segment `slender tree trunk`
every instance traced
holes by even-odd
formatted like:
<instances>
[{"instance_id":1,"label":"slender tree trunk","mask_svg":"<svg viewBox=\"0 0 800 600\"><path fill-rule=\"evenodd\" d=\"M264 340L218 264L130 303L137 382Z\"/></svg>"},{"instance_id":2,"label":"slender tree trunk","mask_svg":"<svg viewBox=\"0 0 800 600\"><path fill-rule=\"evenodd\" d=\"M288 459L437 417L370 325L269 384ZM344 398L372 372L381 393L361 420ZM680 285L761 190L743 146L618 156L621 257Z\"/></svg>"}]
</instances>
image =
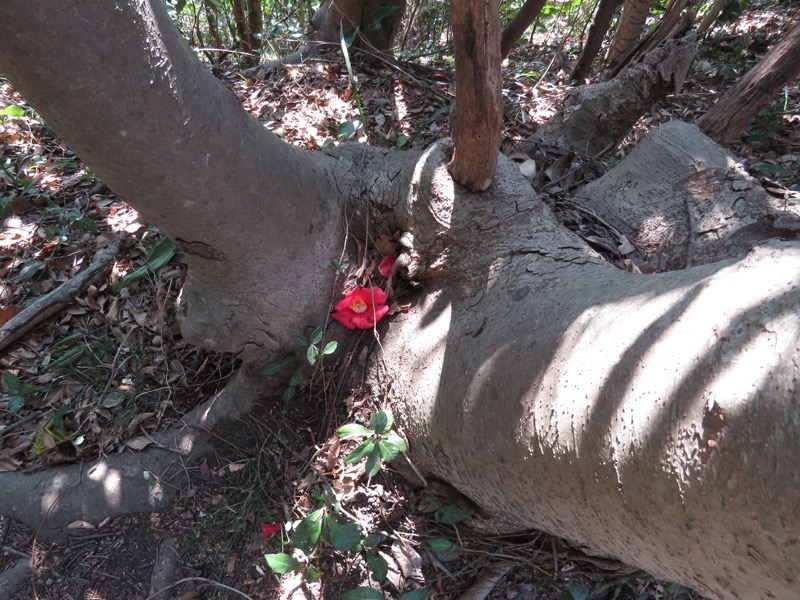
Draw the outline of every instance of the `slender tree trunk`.
<instances>
[{"instance_id":1,"label":"slender tree trunk","mask_svg":"<svg viewBox=\"0 0 800 600\"><path fill-rule=\"evenodd\" d=\"M621 17L619 21L606 59L613 65L621 61L632 49L636 44L650 11L652 0L625 0Z\"/></svg>"},{"instance_id":2,"label":"slender tree trunk","mask_svg":"<svg viewBox=\"0 0 800 600\"><path fill-rule=\"evenodd\" d=\"M218 22L215 10L211 5L210 0L204 0L203 5L204 11L208 25L209 32L217 49L224 49L224 43L219 32Z\"/></svg>"},{"instance_id":3,"label":"slender tree trunk","mask_svg":"<svg viewBox=\"0 0 800 600\"><path fill-rule=\"evenodd\" d=\"M600 0L600 2L588 35L580 56L570 76L570 80L576 81L580 84L588 73L594 60L597 56L602 46L603 40L609 28L614 13L621 0Z\"/></svg>"},{"instance_id":4,"label":"slender tree trunk","mask_svg":"<svg viewBox=\"0 0 800 600\"><path fill-rule=\"evenodd\" d=\"M713 0L713 3L709 10L705 15L697 29L698 34L701 34L707 31L716 21L719 17L728 1L729 0Z\"/></svg>"},{"instance_id":5,"label":"slender tree trunk","mask_svg":"<svg viewBox=\"0 0 800 600\"><path fill-rule=\"evenodd\" d=\"M263 24L263 12L261 4L261 0L248 0L247 8L249 29L250 41L251 48L255 51L262 49Z\"/></svg>"},{"instance_id":6,"label":"slender tree trunk","mask_svg":"<svg viewBox=\"0 0 800 600\"><path fill-rule=\"evenodd\" d=\"M717 103L713 108L698 121L699 127L713 139L721 144L729 144L739 136L751 119L755 116L776 97L780 90L792 81L800 72L800 23L798 23L767 55L729 90Z\"/></svg>"},{"instance_id":7,"label":"slender tree trunk","mask_svg":"<svg viewBox=\"0 0 800 600\"><path fill-rule=\"evenodd\" d=\"M251 40L249 26L249 22L245 6L245 0L232 0L234 19L240 43L240 49L246 53L251 53L253 49L251 44Z\"/></svg>"},{"instance_id":8,"label":"slender tree trunk","mask_svg":"<svg viewBox=\"0 0 800 600\"><path fill-rule=\"evenodd\" d=\"M501 37L501 57L506 58L516 42L525 32L538 16L546 3L546 0L527 0L513 18L503 30Z\"/></svg>"},{"instance_id":9,"label":"slender tree trunk","mask_svg":"<svg viewBox=\"0 0 800 600\"><path fill-rule=\"evenodd\" d=\"M470 191L484 191L491 185L498 158L502 117L500 36L499 27L499 10L497 0L465 0L453 4L452 20L454 39L457 99L451 119L451 126L455 149L450 168L454 180Z\"/></svg>"}]
</instances>

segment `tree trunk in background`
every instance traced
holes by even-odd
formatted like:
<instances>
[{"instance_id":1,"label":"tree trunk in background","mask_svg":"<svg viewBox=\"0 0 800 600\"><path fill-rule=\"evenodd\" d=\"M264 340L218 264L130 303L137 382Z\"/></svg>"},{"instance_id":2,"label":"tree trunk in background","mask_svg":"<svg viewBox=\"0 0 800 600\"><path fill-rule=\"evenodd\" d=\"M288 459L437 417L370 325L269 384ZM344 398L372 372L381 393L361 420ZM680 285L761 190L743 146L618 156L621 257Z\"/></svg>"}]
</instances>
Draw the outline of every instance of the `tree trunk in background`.
<instances>
[{"instance_id":1,"label":"tree trunk in background","mask_svg":"<svg viewBox=\"0 0 800 600\"><path fill-rule=\"evenodd\" d=\"M232 0L233 14L240 45L241 52L252 53L253 49L251 44L251 40L249 28L249 20L247 16L247 12L245 6L245 0Z\"/></svg>"},{"instance_id":2,"label":"tree trunk in background","mask_svg":"<svg viewBox=\"0 0 800 600\"><path fill-rule=\"evenodd\" d=\"M343 25L346 33L358 26L359 36L354 43L356 47L383 52L389 51L399 30L406 6L406 0L324 0L312 18L312 25L314 29L314 39L319 42L340 43L339 28Z\"/></svg>"},{"instance_id":3,"label":"tree trunk in background","mask_svg":"<svg viewBox=\"0 0 800 600\"><path fill-rule=\"evenodd\" d=\"M728 1L729 0L713 0L713 3L709 10L705 15L697 29L699 35L707 31L716 21L719 17Z\"/></svg>"},{"instance_id":4,"label":"tree trunk in background","mask_svg":"<svg viewBox=\"0 0 800 600\"><path fill-rule=\"evenodd\" d=\"M248 25L250 40L250 45L253 51L257 51L261 49L263 45L263 12L261 4L261 0L248 0L247 14L248 20Z\"/></svg>"},{"instance_id":5,"label":"tree trunk in background","mask_svg":"<svg viewBox=\"0 0 800 600\"><path fill-rule=\"evenodd\" d=\"M580 56L570 76L570 80L575 81L579 84L585 79L590 70L592 64L599 53L605 36L609 28L611 20L615 11L621 0L600 0L599 5Z\"/></svg>"},{"instance_id":6,"label":"tree trunk in background","mask_svg":"<svg viewBox=\"0 0 800 600\"><path fill-rule=\"evenodd\" d=\"M615 65L630 52L636 44L649 14L652 0L626 0L606 58L610 64Z\"/></svg>"},{"instance_id":7,"label":"tree trunk in background","mask_svg":"<svg viewBox=\"0 0 800 600\"><path fill-rule=\"evenodd\" d=\"M453 179L469 191L484 191L491 185L498 159L502 119L502 85L499 20L499 8L497 0L462 0L453 4L452 13L457 98L451 118L451 133L455 147L450 169Z\"/></svg>"},{"instance_id":8,"label":"tree trunk in background","mask_svg":"<svg viewBox=\"0 0 800 600\"><path fill-rule=\"evenodd\" d=\"M538 16L548 0L527 0L513 18L502 31L501 40L501 54L502 58L507 57L514 45Z\"/></svg>"},{"instance_id":9,"label":"tree trunk in background","mask_svg":"<svg viewBox=\"0 0 800 600\"><path fill-rule=\"evenodd\" d=\"M513 163L501 156L494 186L484 194L469 193L453 182L447 171L452 149L445 140L422 153L347 145L326 153L306 153L281 142L245 113L233 95L209 74L186 46L158 0L60 2L58 15L25 1L0 3L0 69L90 166L117 192L183 246L190 270L182 301L182 329L189 340L213 349L239 352L250 368L269 362L301 330L324 322L335 281L330 263L349 234L361 239L402 231L401 275L417 285L408 294L410 309L384 319L377 328L383 354L372 361L371 390L394 408L421 474L450 483L477 506L471 524L497 533L542 529L598 554L614 556L664 578L719 598L794 598L800 557L800 393L797 352L800 341L800 243L770 241L744 257L658 275L638 276L612 267L558 223ZM0 513L19 516L40 510L34 527L71 522L61 509L78 503L90 521L98 508L85 494L118 508L129 494L153 494L140 475L139 455L122 454L89 464L54 468L53 475L0 473ZM671 125L650 134L664 150L695 159L686 175L700 173L709 161L685 141L692 135ZM264 381L239 378L211 411L225 414L228 401L251 393ZM687 194L716 208L713 192L696 198L691 185L676 191L673 171L659 179L664 194ZM477 24L497 19L497 5L474 2L473 38L481 38ZM662 176L656 159L636 176L649 181ZM638 200L658 210L659 200L648 194Z\"/></svg>"},{"instance_id":10,"label":"tree trunk in background","mask_svg":"<svg viewBox=\"0 0 800 600\"><path fill-rule=\"evenodd\" d=\"M777 96L781 89L791 82L800 72L800 22L773 48L717 102L715 106L698 121L699 127L714 140L723 144L730 144L738 137L750 121L755 116Z\"/></svg>"}]
</instances>

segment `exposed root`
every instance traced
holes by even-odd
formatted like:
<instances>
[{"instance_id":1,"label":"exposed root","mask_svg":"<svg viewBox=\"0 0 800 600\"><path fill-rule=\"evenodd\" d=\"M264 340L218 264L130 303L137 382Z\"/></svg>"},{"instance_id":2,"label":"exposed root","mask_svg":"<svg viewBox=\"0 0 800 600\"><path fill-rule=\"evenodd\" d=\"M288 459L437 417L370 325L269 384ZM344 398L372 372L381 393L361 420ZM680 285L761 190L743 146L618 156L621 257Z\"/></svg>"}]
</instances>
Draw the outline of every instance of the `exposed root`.
<instances>
[{"instance_id":1,"label":"exposed root","mask_svg":"<svg viewBox=\"0 0 800 600\"><path fill-rule=\"evenodd\" d=\"M138 452L129 452L106 457L91 463L56 467L35 473L9 472L0 474L0 487L5 491L0 498L0 514L6 515L35 529L39 539L58 539L66 537L70 523L83 520L96 526L108 519L140 512L158 511L166 507L188 479L188 470L212 454L214 439L212 432L223 424L240 419L250 411L256 401L267 396L269 390L263 379L258 379L243 367L219 394L196 408L168 430L152 437L158 446Z\"/></svg>"}]
</instances>

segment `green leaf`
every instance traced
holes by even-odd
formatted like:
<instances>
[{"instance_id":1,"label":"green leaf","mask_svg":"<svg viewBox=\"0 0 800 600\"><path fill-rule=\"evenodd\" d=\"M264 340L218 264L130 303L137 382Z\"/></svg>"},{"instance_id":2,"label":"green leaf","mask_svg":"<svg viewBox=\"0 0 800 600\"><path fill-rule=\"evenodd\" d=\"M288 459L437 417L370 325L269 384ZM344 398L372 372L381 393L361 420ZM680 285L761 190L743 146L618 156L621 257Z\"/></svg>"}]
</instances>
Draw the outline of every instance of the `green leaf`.
<instances>
[{"instance_id":1,"label":"green leaf","mask_svg":"<svg viewBox=\"0 0 800 600\"><path fill-rule=\"evenodd\" d=\"M322 572L314 566L309 564L306 568L304 575L305 580L313 583L319 580L322 576Z\"/></svg>"},{"instance_id":2,"label":"green leaf","mask_svg":"<svg viewBox=\"0 0 800 600\"><path fill-rule=\"evenodd\" d=\"M296 394L297 390L295 387L287 387L282 396L284 402L288 402L293 399Z\"/></svg>"},{"instance_id":3,"label":"green leaf","mask_svg":"<svg viewBox=\"0 0 800 600\"><path fill-rule=\"evenodd\" d=\"M292 557L288 554L282 553L277 554L265 554L264 557L269 567L277 574L282 575L294 571L299 571L304 565Z\"/></svg>"},{"instance_id":4,"label":"green leaf","mask_svg":"<svg viewBox=\"0 0 800 600\"><path fill-rule=\"evenodd\" d=\"M435 538L426 542L434 551L441 552L445 552L450 551L456 548L449 540L442 538Z\"/></svg>"},{"instance_id":5,"label":"green leaf","mask_svg":"<svg viewBox=\"0 0 800 600\"><path fill-rule=\"evenodd\" d=\"M291 366L295 363L295 358L291 355L287 355L280 363L281 368L283 369L287 368Z\"/></svg>"},{"instance_id":6,"label":"green leaf","mask_svg":"<svg viewBox=\"0 0 800 600\"><path fill-rule=\"evenodd\" d=\"M426 600L431 593L431 590L424 588L419 588L419 589L404 593L397 600Z\"/></svg>"},{"instance_id":7,"label":"green leaf","mask_svg":"<svg viewBox=\"0 0 800 600\"><path fill-rule=\"evenodd\" d=\"M327 343L322 351L322 355L330 355L334 353L338 347L338 342L334 340Z\"/></svg>"},{"instance_id":8,"label":"green leaf","mask_svg":"<svg viewBox=\"0 0 800 600\"><path fill-rule=\"evenodd\" d=\"M305 554L309 554L312 548L318 544L322 531L323 517L325 513L325 509L321 508L314 511L302 520L295 530L291 538L293 545L304 552Z\"/></svg>"},{"instance_id":9,"label":"green leaf","mask_svg":"<svg viewBox=\"0 0 800 600\"><path fill-rule=\"evenodd\" d=\"M320 353L317 347L313 345L309 345L306 352L306 357L310 365L312 366L316 363L318 356L319 358Z\"/></svg>"},{"instance_id":10,"label":"green leaf","mask_svg":"<svg viewBox=\"0 0 800 600\"><path fill-rule=\"evenodd\" d=\"M320 343L323 337L323 333L321 328L317 327L310 335L310 343L315 345Z\"/></svg>"},{"instance_id":11,"label":"green leaf","mask_svg":"<svg viewBox=\"0 0 800 600\"><path fill-rule=\"evenodd\" d=\"M25 396L15 395L8 398L8 409L11 414L17 414L24 404Z\"/></svg>"},{"instance_id":12,"label":"green leaf","mask_svg":"<svg viewBox=\"0 0 800 600\"><path fill-rule=\"evenodd\" d=\"M359 529L354 523L350 522L343 524L338 523L333 516L327 514L326 519L331 545L337 550L344 552L350 552L358 548L361 542L361 537Z\"/></svg>"},{"instance_id":13,"label":"green leaf","mask_svg":"<svg viewBox=\"0 0 800 600\"><path fill-rule=\"evenodd\" d=\"M261 375L267 376L271 376L276 374L283 369L281 363L273 362L266 365L261 371Z\"/></svg>"},{"instance_id":14,"label":"green leaf","mask_svg":"<svg viewBox=\"0 0 800 600\"><path fill-rule=\"evenodd\" d=\"M383 410L373 413L370 417L370 427L376 434L383 434L389 431L393 425L393 418L390 412L385 410Z\"/></svg>"},{"instance_id":15,"label":"green leaf","mask_svg":"<svg viewBox=\"0 0 800 600\"><path fill-rule=\"evenodd\" d=\"M435 514L435 522L447 525L453 525L458 523L467 519L468 515L464 513L454 504L451 504L440 507Z\"/></svg>"},{"instance_id":16,"label":"green leaf","mask_svg":"<svg viewBox=\"0 0 800 600\"><path fill-rule=\"evenodd\" d=\"M307 340L302 336L298 335L294 335L293 338L294 342L301 348L306 348L309 344L308 340Z\"/></svg>"},{"instance_id":17,"label":"green leaf","mask_svg":"<svg viewBox=\"0 0 800 600\"><path fill-rule=\"evenodd\" d=\"M371 575L371 579L379 583L383 583L388 575L388 570L389 566L386 560L378 554L373 552L368 552L366 556L367 562Z\"/></svg>"},{"instance_id":18,"label":"green leaf","mask_svg":"<svg viewBox=\"0 0 800 600\"><path fill-rule=\"evenodd\" d=\"M174 256L175 252L175 244L171 239L164 237L155 244L148 254L145 261L146 264L129 273L122 278L120 280L114 288L114 294L118 292L135 281L143 277L150 271L155 272L167 265Z\"/></svg>"},{"instance_id":19,"label":"green leaf","mask_svg":"<svg viewBox=\"0 0 800 600\"><path fill-rule=\"evenodd\" d=\"M382 459L388 463L392 461L402 452L407 451L407 443L394 432L390 431L387 435L382 437L378 442L378 446Z\"/></svg>"},{"instance_id":20,"label":"green leaf","mask_svg":"<svg viewBox=\"0 0 800 600\"><path fill-rule=\"evenodd\" d=\"M21 382L16 375L10 372L3 373L3 381L7 388L9 393L14 394L21 392L22 386Z\"/></svg>"},{"instance_id":21,"label":"green leaf","mask_svg":"<svg viewBox=\"0 0 800 600\"><path fill-rule=\"evenodd\" d=\"M337 437L344 438L352 436L358 436L371 435L372 433L369 429L359 424L352 423L350 424L345 424L336 430Z\"/></svg>"},{"instance_id":22,"label":"green leaf","mask_svg":"<svg viewBox=\"0 0 800 600\"><path fill-rule=\"evenodd\" d=\"M363 586L343 593L340 600L383 600L383 595L379 592L369 587Z\"/></svg>"},{"instance_id":23,"label":"green leaf","mask_svg":"<svg viewBox=\"0 0 800 600\"><path fill-rule=\"evenodd\" d=\"M143 470L143 477L148 483L151 487L155 487L158 483L155 477L150 472L145 470L144 472Z\"/></svg>"},{"instance_id":24,"label":"green leaf","mask_svg":"<svg viewBox=\"0 0 800 600\"><path fill-rule=\"evenodd\" d=\"M355 121L349 120L340 124L337 129L337 137L340 139L346 140L351 138L356 135L358 128L359 123Z\"/></svg>"},{"instance_id":25,"label":"green leaf","mask_svg":"<svg viewBox=\"0 0 800 600\"><path fill-rule=\"evenodd\" d=\"M345 457L345 464L351 464L356 463L372 452L376 449L376 441L371 438L363 442Z\"/></svg>"},{"instance_id":26,"label":"green leaf","mask_svg":"<svg viewBox=\"0 0 800 600\"><path fill-rule=\"evenodd\" d=\"M302 367L296 370L289 381L288 386L293 387L299 385L302 381L304 376Z\"/></svg>"},{"instance_id":27,"label":"green leaf","mask_svg":"<svg viewBox=\"0 0 800 600\"><path fill-rule=\"evenodd\" d=\"M97 224L93 219L87 217L81 217L73 222L74 225L85 231L95 233L99 230Z\"/></svg>"},{"instance_id":28,"label":"green leaf","mask_svg":"<svg viewBox=\"0 0 800 600\"><path fill-rule=\"evenodd\" d=\"M22 117L25 113L25 109L23 107L15 105L9 105L0 112L2 115L14 118Z\"/></svg>"},{"instance_id":29,"label":"green leaf","mask_svg":"<svg viewBox=\"0 0 800 600\"><path fill-rule=\"evenodd\" d=\"M572 600L585 600L589 598L590 589L586 586L571 581L566 584L569 595L570 594L569 598Z\"/></svg>"},{"instance_id":30,"label":"green leaf","mask_svg":"<svg viewBox=\"0 0 800 600\"><path fill-rule=\"evenodd\" d=\"M381 467L381 457L379 449L375 447L368 457L365 467L365 471L369 477L373 477L380 471Z\"/></svg>"},{"instance_id":31,"label":"green leaf","mask_svg":"<svg viewBox=\"0 0 800 600\"><path fill-rule=\"evenodd\" d=\"M375 533L370 534L364 539L363 546L369 548L375 547L382 541L383 537L382 535Z\"/></svg>"}]
</instances>

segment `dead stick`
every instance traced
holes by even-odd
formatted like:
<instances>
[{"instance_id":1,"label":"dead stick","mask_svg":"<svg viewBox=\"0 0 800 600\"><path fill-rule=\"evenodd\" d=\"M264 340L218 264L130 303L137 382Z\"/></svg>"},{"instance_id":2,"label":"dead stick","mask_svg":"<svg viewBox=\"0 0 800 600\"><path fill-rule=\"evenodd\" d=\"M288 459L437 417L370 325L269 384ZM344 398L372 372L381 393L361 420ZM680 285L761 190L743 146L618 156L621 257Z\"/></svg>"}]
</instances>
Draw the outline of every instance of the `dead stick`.
<instances>
[{"instance_id":1,"label":"dead stick","mask_svg":"<svg viewBox=\"0 0 800 600\"><path fill-rule=\"evenodd\" d=\"M107 247L100 252L93 263L70 280L44 296L40 297L0 328L0 353L35 327L57 314L73 303L75 298L90 282L97 274L105 268L118 253L120 249L121 237L117 237Z\"/></svg>"}]
</instances>

